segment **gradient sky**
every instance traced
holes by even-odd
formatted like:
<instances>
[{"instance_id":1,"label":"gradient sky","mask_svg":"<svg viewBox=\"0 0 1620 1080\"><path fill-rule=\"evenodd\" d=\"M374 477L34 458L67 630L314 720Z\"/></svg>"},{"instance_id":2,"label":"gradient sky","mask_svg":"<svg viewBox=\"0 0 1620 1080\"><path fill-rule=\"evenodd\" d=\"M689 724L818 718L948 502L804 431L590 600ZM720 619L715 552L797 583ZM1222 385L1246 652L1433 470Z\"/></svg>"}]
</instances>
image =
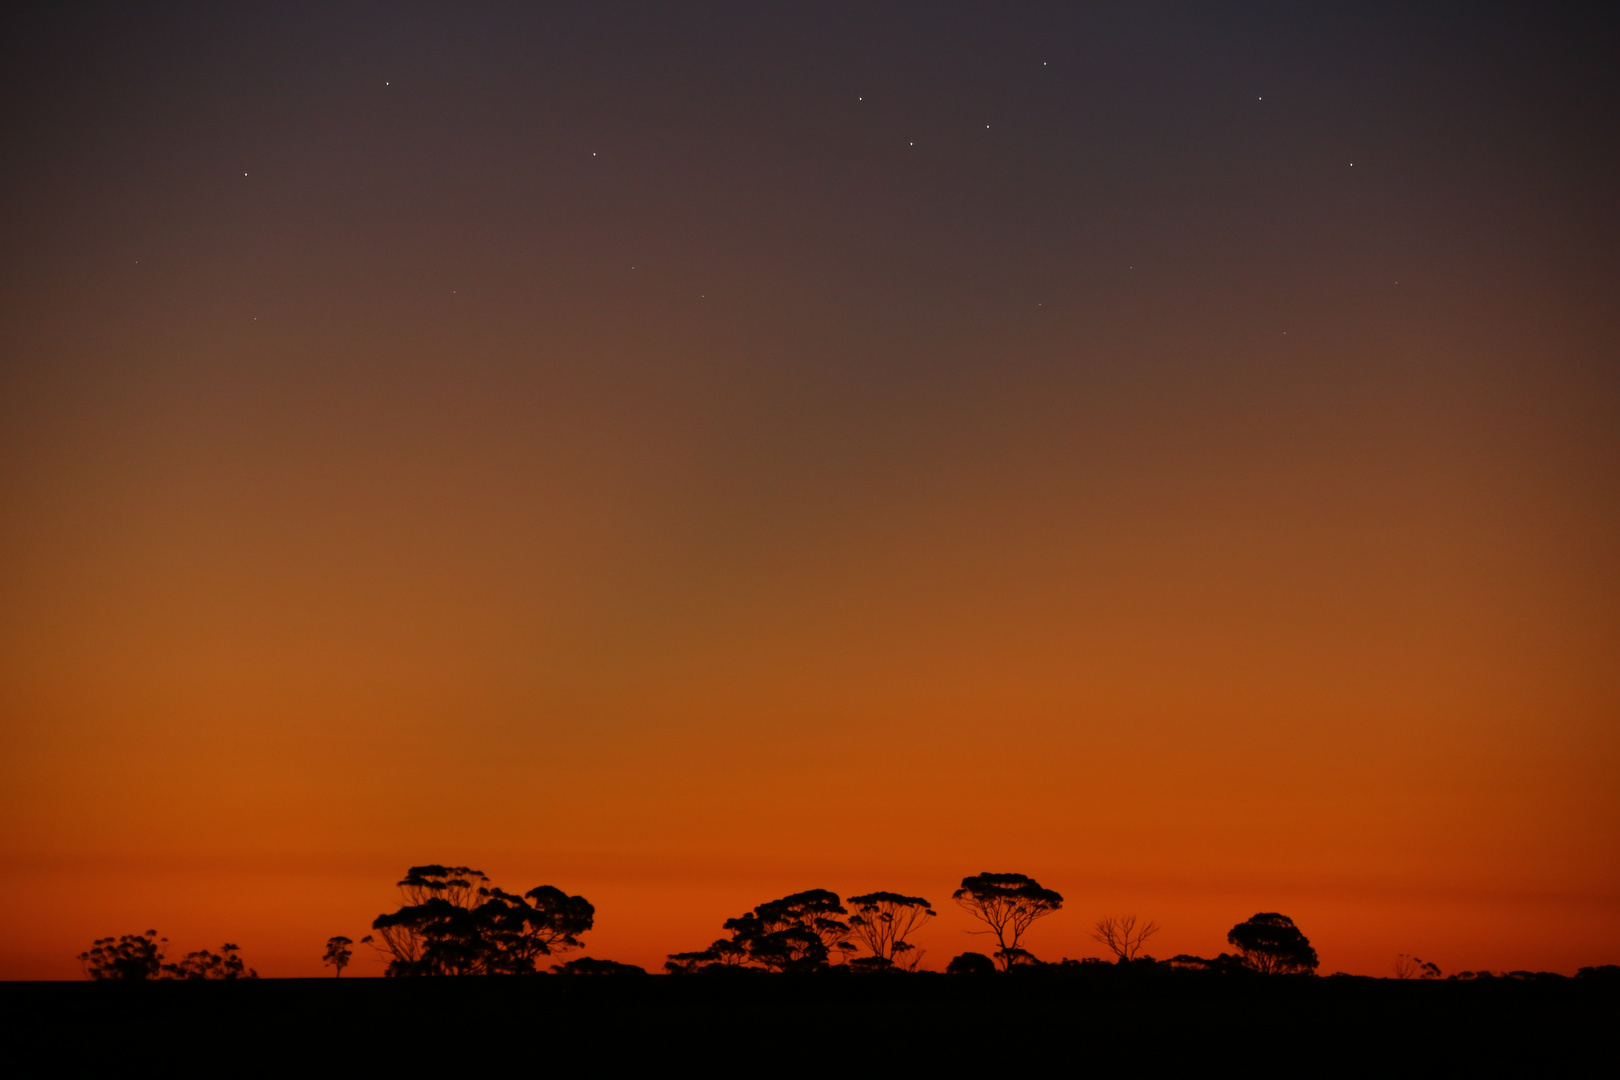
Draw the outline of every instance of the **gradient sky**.
<instances>
[{"instance_id":1,"label":"gradient sky","mask_svg":"<svg viewBox=\"0 0 1620 1080\"><path fill-rule=\"evenodd\" d=\"M70 978L91 938L157 927L179 952L234 941L262 975L315 975L326 936L364 934L412 863L471 863L509 889L552 883L597 903L589 954L649 966L714 939L724 918L796 889L904 890L936 901L925 967L982 945L947 897L965 873L1025 871L1069 898L1027 941L1043 959L1094 955L1093 920L1129 910L1164 924L1150 952L1215 954L1232 924L1262 909L1293 915L1331 970L1384 975L1403 951L1458 971L1620 963L1620 167L1615 14L1591 5L929 4L8 5L0 29L0 978Z\"/></svg>"}]
</instances>

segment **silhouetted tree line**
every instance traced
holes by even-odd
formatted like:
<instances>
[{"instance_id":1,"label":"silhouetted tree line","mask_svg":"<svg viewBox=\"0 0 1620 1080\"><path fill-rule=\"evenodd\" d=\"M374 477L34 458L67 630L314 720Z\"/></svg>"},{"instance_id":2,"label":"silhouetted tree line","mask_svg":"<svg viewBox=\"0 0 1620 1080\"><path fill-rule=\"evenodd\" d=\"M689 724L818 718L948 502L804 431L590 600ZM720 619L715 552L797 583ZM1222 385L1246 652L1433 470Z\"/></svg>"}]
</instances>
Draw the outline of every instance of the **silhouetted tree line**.
<instances>
[{"instance_id":1,"label":"silhouetted tree line","mask_svg":"<svg viewBox=\"0 0 1620 1080\"><path fill-rule=\"evenodd\" d=\"M677 974L744 968L778 972L811 972L846 960L855 971L915 970L923 954L906 938L936 915L927 899L880 891L849 899L853 914L832 891L817 889L766 902L722 925L732 936L718 939L705 950L670 954L665 969Z\"/></svg>"},{"instance_id":2,"label":"silhouetted tree line","mask_svg":"<svg viewBox=\"0 0 1620 1080\"><path fill-rule=\"evenodd\" d=\"M154 929L143 934L99 939L79 959L88 977L97 981L194 980L233 980L258 978L256 971L247 968L238 954L238 946L228 943L222 945L219 955L206 950L188 953L177 963L164 963L166 938L160 938Z\"/></svg>"},{"instance_id":3,"label":"silhouetted tree line","mask_svg":"<svg viewBox=\"0 0 1620 1080\"><path fill-rule=\"evenodd\" d=\"M553 956L583 947L582 936L594 926L595 908L584 898L545 884L518 895L497 888L480 870L434 865L412 867L398 884L401 900L397 910L379 915L362 941L388 957L386 976L503 975L613 975L646 974L641 967L586 956L542 966ZM924 952L909 939L937 915L928 899L883 890L845 899L826 889L813 889L768 901L721 924L726 934L701 950L670 954L663 968L676 975L722 972L805 973L833 970L870 973L918 971ZM1317 952L1292 919L1277 912L1260 912L1231 928L1226 941L1235 951L1207 958L1183 954L1161 962L1141 951L1160 926L1132 915L1109 915L1095 922L1092 937L1113 954L1114 966L1135 971L1201 972L1216 976L1311 976L1319 965ZM951 898L978 921L997 947L989 954L966 951L948 962L946 974L976 976L1028 971L1108 970L1102 959L1040 961L1021 944L1034 923L1062 909L1064 897L1024 874L985 872L964 878ZM165 940L150 929L143 934L99 939L79 958L91 980L103 981L256 979L233 945L190 953L177 963L164 963ZM1403 953L1394 961L1397 980L1446 979L1437 964ZM353 956L352 939L340 935L328 939L322 960L339 978ZM1446 981L1561 979L1548 973L1462 971ZM1581 967L1576 978L1620 986L1620 966Z\"/></svg>"}]
</instances>

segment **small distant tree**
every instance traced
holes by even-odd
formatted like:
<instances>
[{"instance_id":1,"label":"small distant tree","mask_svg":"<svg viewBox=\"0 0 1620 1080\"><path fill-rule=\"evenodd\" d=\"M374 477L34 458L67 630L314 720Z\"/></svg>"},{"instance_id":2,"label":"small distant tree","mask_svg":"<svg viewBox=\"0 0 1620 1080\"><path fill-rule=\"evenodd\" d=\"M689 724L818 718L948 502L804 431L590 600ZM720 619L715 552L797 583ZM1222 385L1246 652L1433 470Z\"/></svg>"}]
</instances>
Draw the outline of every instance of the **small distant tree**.
<instances>
[{"instance_id":1,"label":"small distant tree","mask_svg":"<svg viewBox=\"0 0 1620 1080\"><path fill-rule=\"evenodd\" d=\"M921 961L922 953L906 939L936 915L927 899L888 892L875 892L848 899L848 904L855 909L848 921L852 937L870 950L870 956L858 961L882 961L886 963L866 963L874 969L900 965L914 971Z\"/></svg>"},{"instance_id":2,"label":"small distant tree","mask_svg":"<svg viewBox=\"0 0 1620 1080\"><path fill-rule=\"evenodd\" d=\"M225 942L221 947L221 953L217 954L204 950L188 953L180 962L162 965L164 977L180 980L225 980L258 979L256 970L247 968L238 954L239 946Z\"/></svg>"},{"instance_id":3,"label":"small distant tree","mask_svg":"<svg viewBox=\"0 0 1620 1080\"><path fill-rule=\"evenodd\" d=\"M1161 929L1156 923L1149 921L1138 927L1136 915L1107 916L1097 921L1092 937L1112 951L1118 963L1126 963L1136 958L1146 940Z\"/></svg>"},{"instance_id":4,"label":"small distant tree","mask_svg":"<svg viewBox=\"0 0 1620 1080\"><path fill-rule=\"evenodd\" d=\"M1264 974L1293 974L1314 972L1318 964L1317 955L1308 940L1289 917L1276 913L1257 913L1248 920L1233 927L1228 936L1228 942L1237 948L1243 963L1254 971Z\"/></svg>"},{"instance_id":5,"label":"small distant tree","mask_svg":"<svg viewBox=\"0 0 1620 1080\"><path fill-rule=\"evenodd\" d=\"M352 957L352 940L340 935L329 938L322 959L325 965L334 967L335 971L334 977L341 977L341 972L349 963Z\"/></svg>"},{"instance_id":6,"label":"small distant tree","mask_svg":"<svg viewBox=\"0 0 1620 1080\"><path fill-rule=\"evenodd\" d=\"M1034 922L1060 909L1064 899L1059 893L1044 888L1033 879L1021 874L987 872L962 879L961 887L953 893L953 900L986 925L986 930L973 932L994 934L1000 947L996 955L1005 970L1019 960L1019 941Z\"/></svg>"},{"instance_id":7,"label":"small distant tree","mask_svg":"<svg viewBox=\"0 0 1620 1080\"><path fill-rule=\"evenodd\" d=\"M161 974L166 938L159 938L155 929L139 935L124 935L116 939L109 937L96 940L91 948L78 956L88 978L97 981L139 981L157 979Z\"/></svg>"},{"instance_id":8,"label":"small distant tree","mask_svg":"<svg viewBox=\"0 0 1620 1080\"><path fill-rule=\"evenodd\" d=\"M1442 978L1441 970L1437 964L1424 961L1417 957L1407 954L1398 954L1394 964L1396 978L1400 980L1433 980Z\"/></svg>"}]
</instances>

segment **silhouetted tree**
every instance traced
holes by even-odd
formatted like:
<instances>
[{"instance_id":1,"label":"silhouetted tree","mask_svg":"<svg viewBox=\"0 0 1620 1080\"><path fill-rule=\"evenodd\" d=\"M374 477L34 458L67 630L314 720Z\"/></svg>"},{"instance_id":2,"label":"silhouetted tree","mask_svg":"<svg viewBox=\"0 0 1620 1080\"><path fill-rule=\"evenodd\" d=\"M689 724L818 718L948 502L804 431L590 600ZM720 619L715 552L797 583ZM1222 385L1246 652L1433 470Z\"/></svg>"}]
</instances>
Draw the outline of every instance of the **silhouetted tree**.
<instances>
[{"instance_id":1,"label":"silhouetted tree","mask_svg":"<svg viewBox=\"0 0 1620 1080\"><path fill-rule=\"evenodd\" d=\"M201 950L187 954L180 962L162 965L164 977L180 980L225 980L258 979L256 970L246 968L238 953L238 946L226 942L221 948L221 954L215 954L207 950Z\"/></svg>"},{"instance_id":2,"label":"silhouetted tree","mask_svg":"<svg viewBox=\"0 0 1620 1080\"><path fill-rule=\"evenodd\" d=\"M1092 937L1107 947L1114 953L1117 962L1124 963L1135 959L1146 939L1159 931L1160 927L1150 920L1138 929L1135 915L1121 916L1107 916L1097 921Z\"/></svg>"},{"instance_id":3,"label":"silhouetted tree","mask_svg":"<svg viewBox=\"0 0 1620 1080\"><path fill-rule=\"evenodd\" d=\"M551 969L555 974L572 975L647 975L646 970L638 966L607 960L600 960L587 957L581 957L559 965L553 965Z\"/></svg>"},{"instance_id":4,"label":"silhouetted tree","mask_svg":"<svg viewBox=\"0 0 1620 1080\"><path fill-rule=\"evenodd\" d=\"M977 952L965 952L952 959L946 969L946 973L952 975L975 975L994 974L997 970L995 962L989 957Z\"/></svg>"},{"instance_id":5,"label":"silhouetted tree","mask_svg":"<svg viewBox=\"0 0 1620 1080\"><path fill-rule=\"evenodd\" d=\"M846 956L856 949L847 940L851 932L850 925L834 916L847 914L836 893L817 888L759 905L749 913L726 921L722 927L731 932L731 939L720 939L701 952L670 954L665 968L675 974L729 967L752 966L778 972L814 971L826 967L833 958Z\"/></svg>"},{"instance_id":6,"label":"silhouetted tree","mask_svg":"<svg viewBox=\"0 0 1620 1080\"><path fill-rule=\"evenodd\" d=\"M1441 971L1437 964L1423 961L1419 958L1408 954L1398 954L1394 964L1396 978L1400 980L1409 980L1413 979L1432 980L1441 978Z\"/></svg>"},{"instance_id":7,"label":"silhouetted tree","mask_svg":"<svg viewBox=\"0 0 1620 1080\"><path fill-rule=\"evenodd\" d=\"M1228 936L1228 942L1237 948L1244 964L1253 970L1263 974L1287 974L1311 972L1318 966L1318 957L1308 940L1297 928L1291 919L1278 913L1257 913L1248 920L1233 927Z\"/></svg>"},{"instance_id":8,"label":"silhouetted tree","mask_svg":"<svg viewBox=\"0 0 1620 1080\"><path fill-rule=\"evenodd\" d=\"M387 975L534 974L538 958L581 946L579 935L592 928L595 909L581 896L571 896L552 886L541 886L519 896L491 886L486 875L469 867L413 866L399 885L403 901L399 911L378 916L372 925L392 958Z\"/></svg>"},{"instance_id":9,"label":"silhouetted tree","mask_svg":"<svg viewBox=\"0 0 1620 1080\"><path fill-rule=\"evenodd\" d=\"M96 940L91 948L78 956L88 977L97 981L138 981L156 979L160 977L164 955L163 947L167 939L158 937L155 930L149 930L140 935L125 935L116 939L109 937Z\"/></svg>"},{"instance_id":10,"label":"silhouetted tree","mask_svg":"<svg viewBox=\"0 0 1620 1080\"><path fill-rule=\"evenodd\" d=\"M1055 891L1045 889L1026 875L1009 873L995 874L988 872L962 879L961 887L953 895L953 899L987 926L987 930L975 932L994 934L1000 947L996 955L1004 968L1012 966L1020 939L1032 923L1062 908L1063 897Z\"/></svg>"},{"instance_id":11,"label":"silhouetted tree","mask_svg":"<svg viewBox=\"0 0 1620 1080\"><path fill-rule=\"evenodd\" d=\"M821 888L795 894L759 905L752 912L726 922L724 928L733 932L733 941L745 950L751 962L774 971L808 971L827 966L831 960L845 956L854 949L846 941L850 934L850 925L834 916L847 914L836 893Z\"/></svg>"},{"instance_id":12,"label":"silhouetted tree","mask_svg":"<svg viewBox=\"0 0 1620 1080\"><path fill-rule=\"evenodd\" d=\"M906 939L936 915L927 899L888 892L875 892L850 898L848 902L856 911L848 920L851 935L870 950L871 955L854 962L872 970L890 966L901 966L914 971L920 962L922 953ZM887 961L886 965L871 961Z\"/></svg>"},{"instance_id":13,"label":"silhouetted tree","mask_svg":"<svg viewBox=\"0 0 1620 1080\"><path fill-rule=\"evenodd\" d=\"M744 969L748 964L749 956L746 948L731 939L719 939L706 950L670 954L664 966L670 974L685 974L714 969Z\"/></svg>"},{"instance_id":14,"label":"silhouetted tree","mask_svg":"<svg viewBox=\"0 0 1620 1080\"><path fill-rule=\"evenodd\" d=\"M353 942L346 937L339 935L329 939L322 959L324 964L335 968L335 977L340 977L342 971L348 964L352 956L352 951L349 947Z\"/></svg>"}]
</instances>

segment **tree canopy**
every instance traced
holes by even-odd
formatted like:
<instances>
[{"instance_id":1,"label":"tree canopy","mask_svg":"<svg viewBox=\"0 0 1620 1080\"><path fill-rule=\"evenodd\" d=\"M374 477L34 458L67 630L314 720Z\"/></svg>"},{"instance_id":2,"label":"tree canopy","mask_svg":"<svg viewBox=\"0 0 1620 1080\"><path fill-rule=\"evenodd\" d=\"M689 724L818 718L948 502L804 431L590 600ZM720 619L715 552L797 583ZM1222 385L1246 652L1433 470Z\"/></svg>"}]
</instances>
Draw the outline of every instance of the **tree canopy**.
<instances>
[{"instance_id":1,"label":"tree canopy","mask_svg":"<svg viewBox=\"0 0 1620 1080\"><path fill-rule=\"evenodd\" d=\"M546 884L519 896L494 887L484 873L465 867L426 866L413 867L399 884L403 902L397 911L377 916L372 925L391 958L387 975L535 974L539 958L582 946L579 936L593 927L594 907L581 896L573 896Z\"/></svg>"},{"instance_id":2,"label":"tree canopy","mask_svg":"<svg viewBox=\"0 0 1620 1080\"><path fill-rule=\"evenodd\" d=\"M706 951L671 954L665 966L670 972L689 972L729 967L754 967L777 972L803 972L821 969L857 950L848 940L852 931L849 923L836 917L849 914L837 894L825 889L813 889L761 904L746 914L726 921L722 926L733 936L715 941Z\"/></svg>"},{"instance_id":3,"label":"tree canopy","mask_svg":"<svg viewBox=\"0 0 1620 1080\"><path fill-rule=\"evenodd\" d=\"M1245 966L1263 974L1287 974L1313 972L1318 965L1317 955L1307 939L1289 917L1276 913L1259 913L1233 927L1228 935L1228 943L1236 947Z\"/></svg>"},{"instance_id":4,"label":"tree canopy","mask_svg":"<svg viewBox=\"0 0 1620 1080\"><path fill-rule=\"evenodd\" d=\"M140 981L160 978L164 954L163 947L167 939L159 938L155 930L148 930L144 934L105 938L94 941L91 948L78 956L88 976L94 981Z\"/></svg>"}]
</instances>

